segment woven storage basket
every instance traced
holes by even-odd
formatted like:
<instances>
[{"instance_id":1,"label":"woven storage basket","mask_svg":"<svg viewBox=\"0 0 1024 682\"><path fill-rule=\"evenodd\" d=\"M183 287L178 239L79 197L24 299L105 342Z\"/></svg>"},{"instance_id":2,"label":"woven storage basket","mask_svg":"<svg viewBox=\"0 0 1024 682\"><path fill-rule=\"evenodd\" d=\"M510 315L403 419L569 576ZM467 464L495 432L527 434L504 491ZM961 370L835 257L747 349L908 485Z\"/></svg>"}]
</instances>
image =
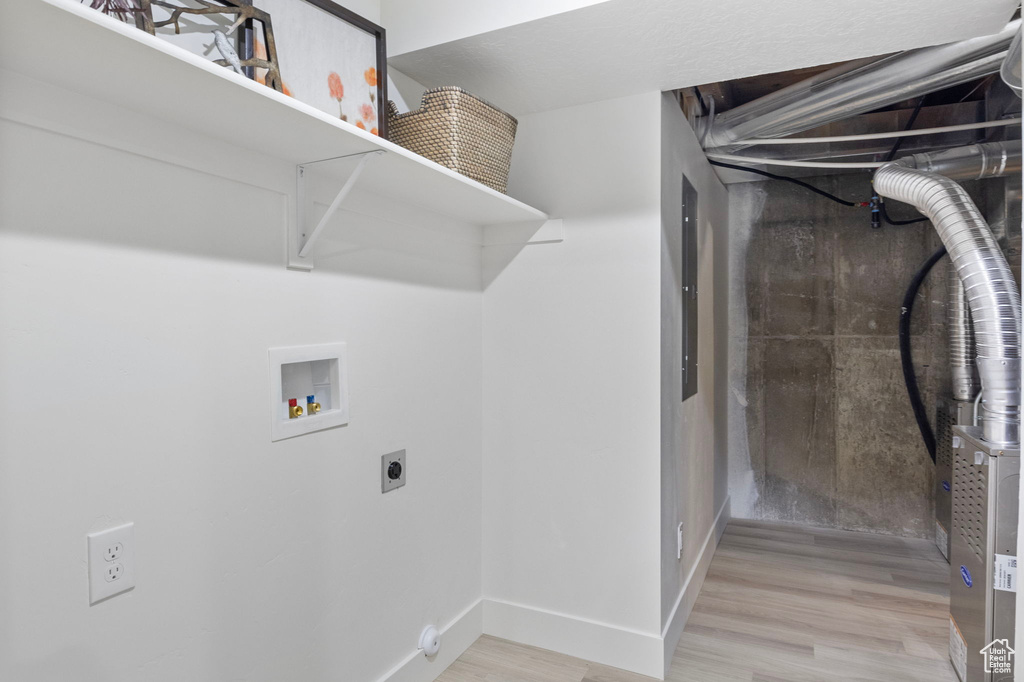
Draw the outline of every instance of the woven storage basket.
<instances>
[{"instance_id":1,"label":"woven storage basket","mask_svg":"<svg viewBox=\"0 0 1024 682\"><path fill-rule=\"evenodd\" d=\"M420 109L399 115L393 102L389 102L389 139L399 145L496 190L505 193L517 125L515 118L457 87L440 87L424 92Z\"/></svg>"}]
</instances>

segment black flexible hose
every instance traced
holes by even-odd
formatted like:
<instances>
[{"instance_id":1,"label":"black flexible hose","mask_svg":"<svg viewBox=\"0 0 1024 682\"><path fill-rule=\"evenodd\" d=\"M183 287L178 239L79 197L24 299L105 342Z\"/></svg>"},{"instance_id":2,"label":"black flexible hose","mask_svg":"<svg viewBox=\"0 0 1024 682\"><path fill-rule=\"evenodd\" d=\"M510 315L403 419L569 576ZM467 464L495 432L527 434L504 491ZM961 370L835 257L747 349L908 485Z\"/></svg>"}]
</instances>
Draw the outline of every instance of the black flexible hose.
<instances>
[{"instance_id":1,"label":"black flexible hose","mask_svg":"<svg viewBox=\"0 0 1024 682\"><path fill-rule=\"evenodd\" d=\"M874 201L877 205L880 215L884 222L892 226L899 226L928 221L928 217L923 217L904 220L892 220L888 214L884 201L875 196ZM927 94L920 98L909 118L904 130L908 130L912 129L916 121L927 98ZM904 141L904 138L898 138L884 159L886 163L891 162L896 156ZM873 222L872 227L876 227Z\"/></svg>"},{"instance_id":2,"label":"black flexible hose","mask_svg":"<svg viewBox=\"0 0 1024 682\"><path fill-rule=\"evenodd\" d=\"M759 175L766 177L791 183L801 187L833 201L849 207L867 207L869 202L858 202L848 201L800 180L758 169L709 159L710 165L737 170Z\"/></svg>"},{"instance_id":3,"label":"black flexible hose","mask_svg":"<svg viewBox=\"0 0 1024 682\"><path fill-rule=\"evenodd\" d=\"M899 325L899 344L903 374L909 399L923 440L933 462L936 462L936 440L920 392L913 364L911 345L911 322L914 303L920 287L933 267L948 253L944 245L929 257L915 274L904 296Z\"/></svg>"}]
</instances>

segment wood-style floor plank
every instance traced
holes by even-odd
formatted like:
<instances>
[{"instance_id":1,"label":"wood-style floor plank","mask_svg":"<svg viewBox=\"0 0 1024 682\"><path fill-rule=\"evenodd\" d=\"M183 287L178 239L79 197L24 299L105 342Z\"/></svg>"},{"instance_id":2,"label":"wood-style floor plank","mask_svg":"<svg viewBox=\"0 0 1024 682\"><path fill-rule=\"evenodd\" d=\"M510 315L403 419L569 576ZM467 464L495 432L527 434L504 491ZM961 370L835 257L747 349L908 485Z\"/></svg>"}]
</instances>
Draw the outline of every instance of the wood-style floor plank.
<instances>
[{"instance_id":1,"label":"wood-style floor plank","mask_svg":"<svg viewBox=\"0 0 1024 682\"><path fill-rule=\"evenodd\" d=\"M947 656L949 566L929 541L752 521L732 521L727 528L675 654L667 682L957 682ZM654 682L646 677L484 635L438 678L438 682Z\"/></svg>"}]
</instances>

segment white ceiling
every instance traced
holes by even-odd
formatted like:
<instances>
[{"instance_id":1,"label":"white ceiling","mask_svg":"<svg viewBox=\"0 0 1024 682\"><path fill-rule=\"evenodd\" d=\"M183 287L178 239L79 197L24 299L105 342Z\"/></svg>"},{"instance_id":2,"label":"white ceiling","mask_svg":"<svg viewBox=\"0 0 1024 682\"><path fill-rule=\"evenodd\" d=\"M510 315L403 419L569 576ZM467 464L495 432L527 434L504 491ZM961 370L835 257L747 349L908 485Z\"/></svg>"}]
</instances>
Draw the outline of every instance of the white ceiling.
<instances>
[{"instance_id":1,"label":"white ceiling","mask_svg":"<svg viewBox=\"0 0 1024 682\"><path fill-rule=\"evenodd\" d=\"M608 1L603 0L380 0L380 16L382 25L386 27L389 54L400 54L555 15Z\"/></svg>"},{"instance_id":2,"label":"white ceiling","mask_svg":"<svg viewBox=\"0 0 1024 682\"><path fill-rule=\"evenodd\" d=\"M547 110L654 90L664 90L869 56L989 34L1002 28L1015 11L1019 0L609 0L609 1L393 56L389 60L392 65L426 86L459 85L515 115ZM423 43L423 38L407 37L398 44Z\"/></svg>"}]
</instances>

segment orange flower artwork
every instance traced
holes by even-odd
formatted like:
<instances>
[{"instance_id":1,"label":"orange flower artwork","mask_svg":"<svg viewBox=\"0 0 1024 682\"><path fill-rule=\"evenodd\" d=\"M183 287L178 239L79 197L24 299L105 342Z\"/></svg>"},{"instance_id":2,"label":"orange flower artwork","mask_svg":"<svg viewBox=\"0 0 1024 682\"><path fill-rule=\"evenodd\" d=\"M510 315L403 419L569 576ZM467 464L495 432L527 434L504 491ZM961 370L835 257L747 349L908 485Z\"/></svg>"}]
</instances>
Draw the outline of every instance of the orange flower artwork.
<instances>
[{"instance_id":1,"label":"orange flower artwork","mask_svg":"<svg viewBox=\"0 0 1024 682\"><path fill-rule=\"evenodd\" d=\"M373 121L376 117L376 113L373 106L370 104L365 103L361 105L360 110L361 116L363 120L369 122Z\"/></svg>"},{"instance_id":2,"label":"orange flower artwork","mask_svg":"<svg viewBox=\"0 0 1024 682\"><path fill-rule=\"evenodd\" d=\"M357 121L356 124L357 127L363 130L366 130L366 128L363 122L361 121Z\"/></svg>"},{"instance_id":3,"label":"orange flower artwork","mask_svg":"<svg viewBox=\"0 0 1024 682\"><path fill-rule=\"evenodd\" d=\"M375 90L378 82L376 68L371 67L364 72L364 79L370 87L370 91L369 94L371 102L375 102L376 93Z\"/></svg>"},{"instance_id":4,"label":"orange flower artwork","mask_svg":"<svg viewBox=\"0 0 1024 682\"><path fill-rule=\"evenodd\" d=\"M375 127L370 130L371 134L379 136L378 128Z\"/></svg>"},{"instance_id":5,"label":"orange flower artwork","mask_svg":"<svg viewBox=\"0 0 1024 682\"><path fill-rule=\"evenodd\" d=\"M347 117L342 113L342 100L344 96L344 87L339 75L335 72L331 72L328 77L328 85L331 98L337 100L339 105L339 117L343 120L347 121Z\"/></svg>"}]
</instances>

